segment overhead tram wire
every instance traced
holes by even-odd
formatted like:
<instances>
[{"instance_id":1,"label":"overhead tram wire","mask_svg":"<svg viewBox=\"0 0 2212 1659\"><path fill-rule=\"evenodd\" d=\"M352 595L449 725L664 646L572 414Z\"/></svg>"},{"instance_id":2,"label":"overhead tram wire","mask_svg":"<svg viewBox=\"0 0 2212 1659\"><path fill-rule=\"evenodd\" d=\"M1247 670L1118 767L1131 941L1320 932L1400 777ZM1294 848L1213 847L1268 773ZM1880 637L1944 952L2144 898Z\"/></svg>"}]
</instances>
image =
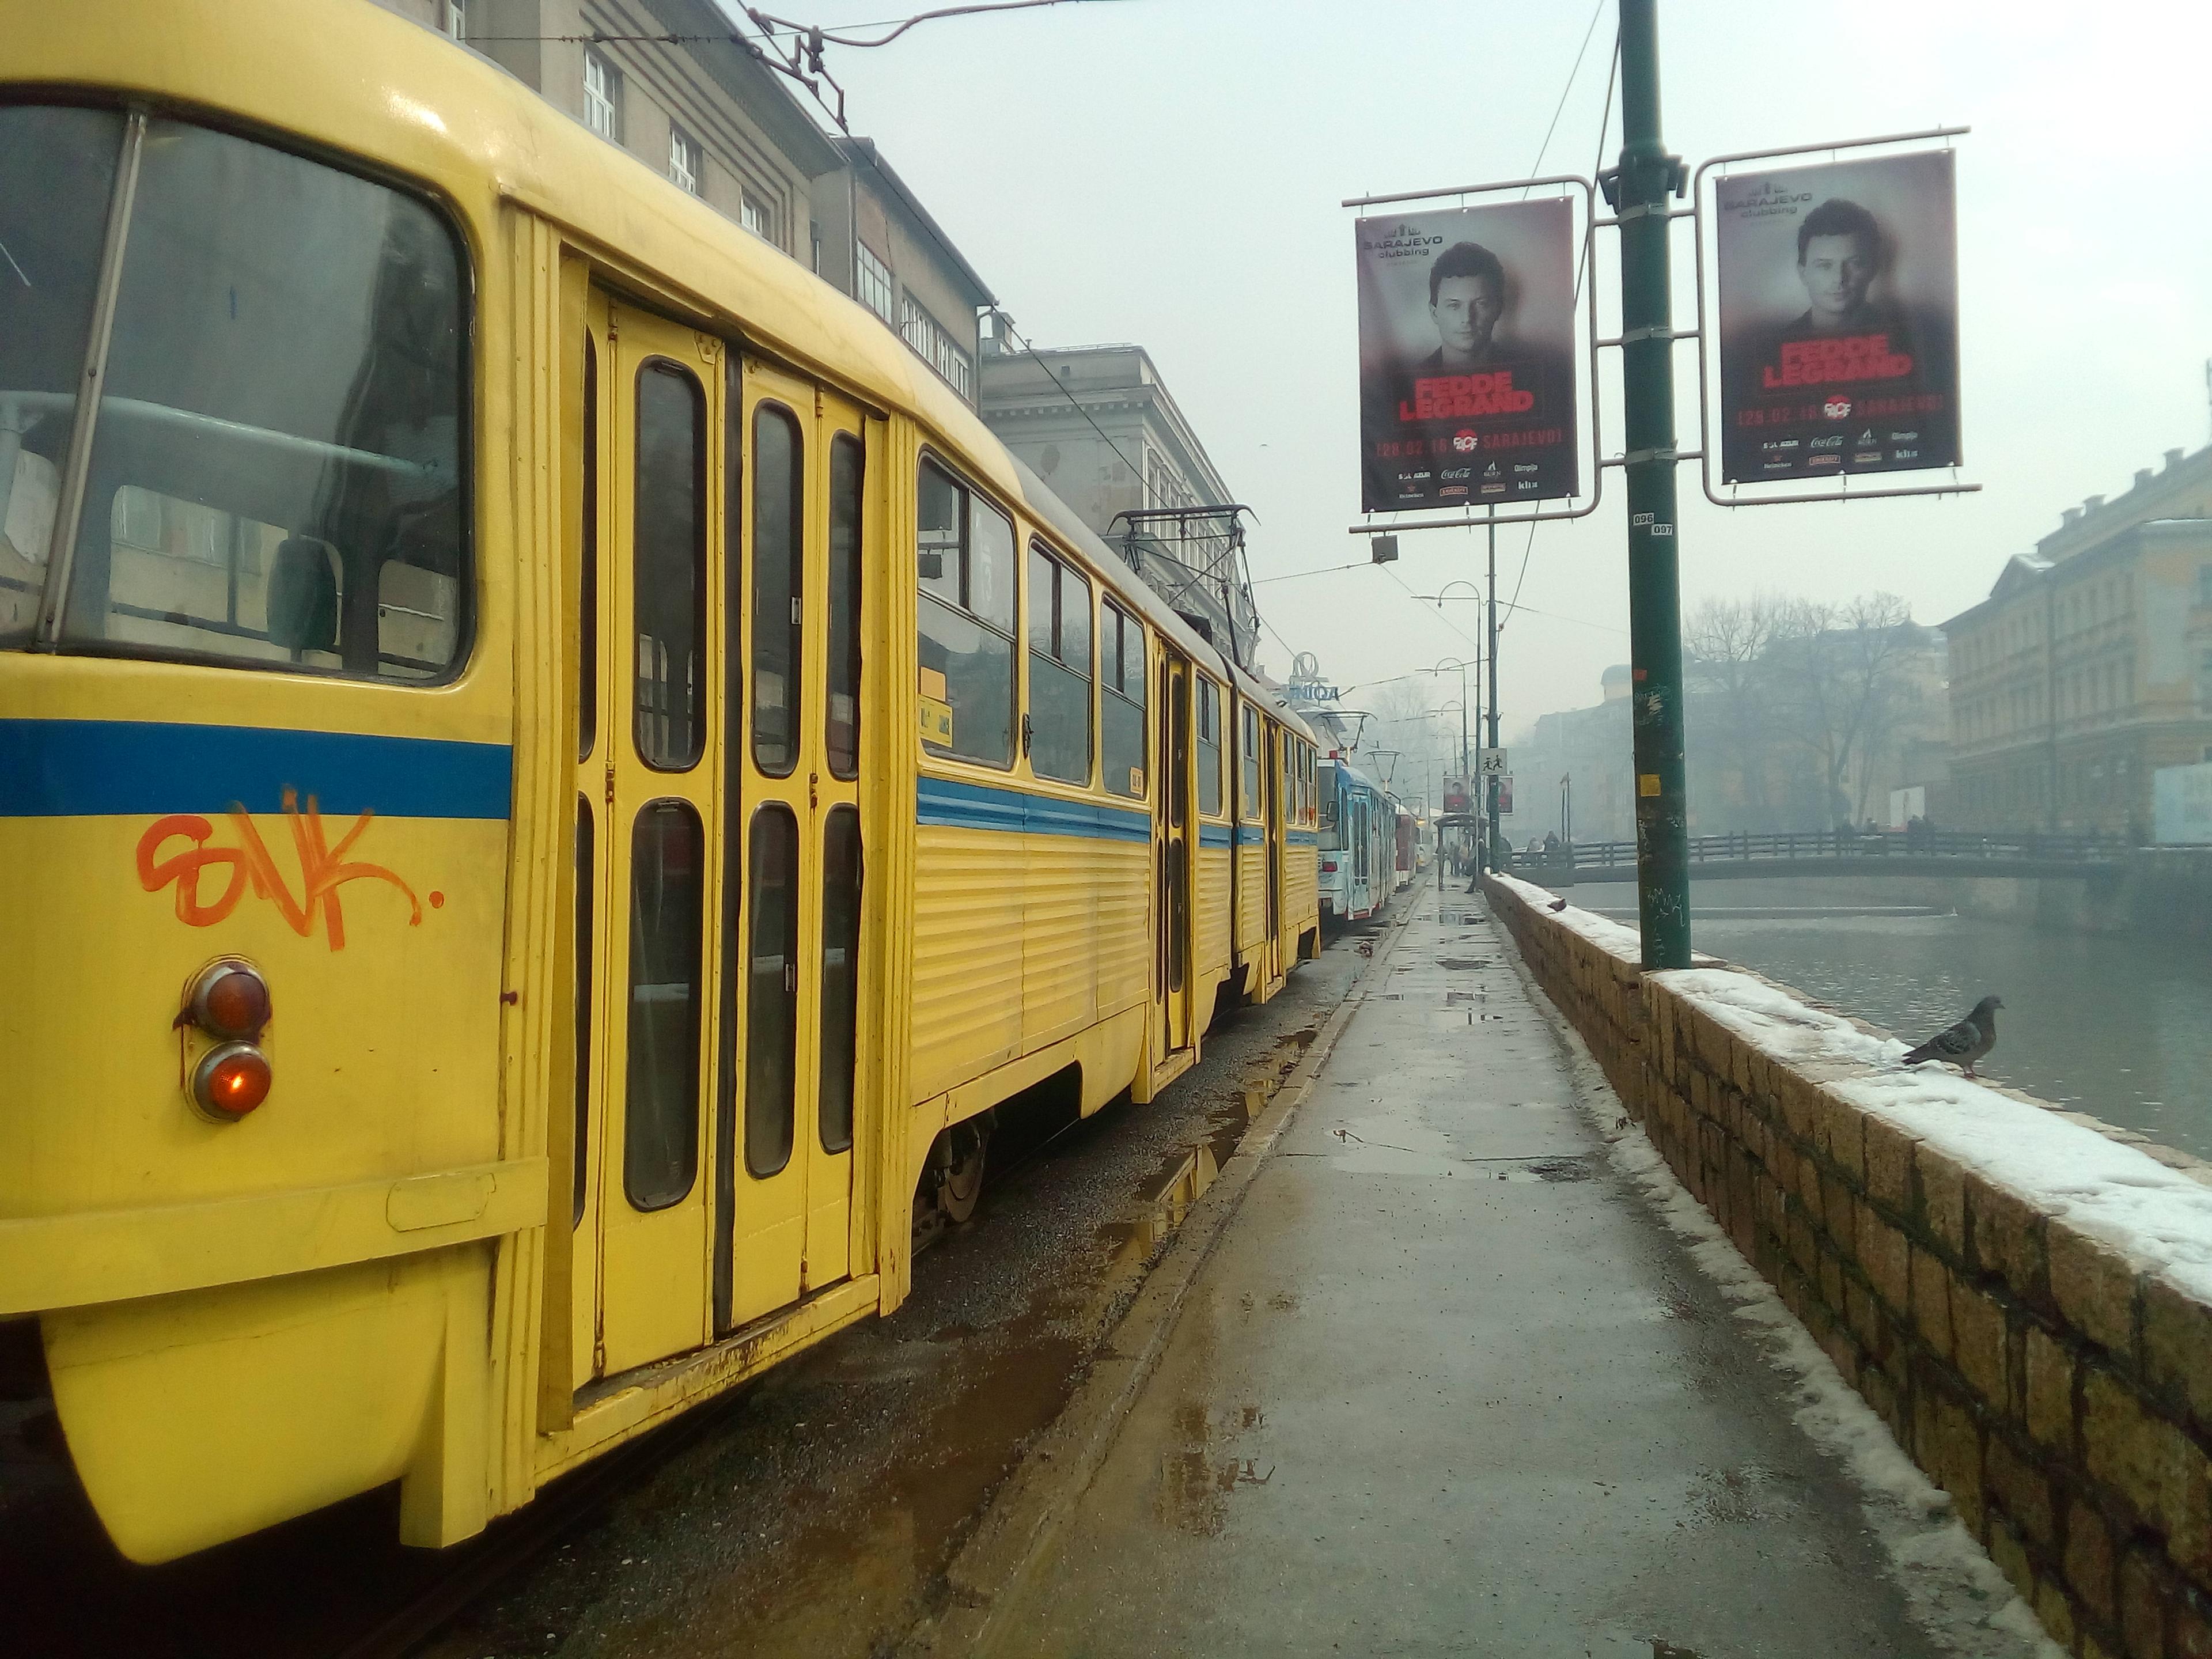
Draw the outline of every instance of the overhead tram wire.
<instances>
[{"instance_id":1,"label":"overhead tram wire","mask_svg":"<svg viewBox=\"0 0 2212 1659\"><path fill-rule=\"evenodd\" d=\"M1617 28L1601 115L1601 130L1593 176L1602 168L1607 134L1609 129L1610 114L1620 62L1620 39ZM1516 579L1511 599L1505 608L1509 615L1498 624L1501 634L1510 621L1510 612L1522 608L1516 603L1529 564L1537 524L1532 520L1526 538L1522 562ZM1581 285L1589 267L1589 249L1595 226L1586 227L1583 258L1578 262L1572 301L1579 303ZM1543 154L1540 149L1537 166L1540 170ZM1605 0L1600 0L1601 13ZM1546 146L1550 143L1547 133ZM1571 72L1569 85L1572 84Z\"/></svg>"},{"instance_id":2,"label":"overhead tram wire","mask_svg":"<svg viewBox=\"0 0 2212 1659\"><path fill-rule=\"evenodd\" d=\"M1531 178L1540 173L1544 158L1569 98L1607 0L1597 0L1577 52L1530 172ZM1611 100L1608 87L1607 103ZM1524 187L1523 199L1528 192Z\"/></svg>"}]
</instances>

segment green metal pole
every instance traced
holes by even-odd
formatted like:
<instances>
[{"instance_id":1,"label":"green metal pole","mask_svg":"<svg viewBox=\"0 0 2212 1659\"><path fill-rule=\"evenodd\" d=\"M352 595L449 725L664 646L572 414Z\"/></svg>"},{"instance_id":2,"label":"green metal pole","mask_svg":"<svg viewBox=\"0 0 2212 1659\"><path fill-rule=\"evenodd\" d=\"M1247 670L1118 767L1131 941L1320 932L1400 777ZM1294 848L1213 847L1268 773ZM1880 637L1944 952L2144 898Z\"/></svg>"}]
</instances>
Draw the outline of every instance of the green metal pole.
<instances>
[{"instance_id":1,"label":"green metal pole","mask_svg":"<svg viewBox=\"0 0 2212 1659\"><path fill-rule=\"evenodd\" d=\"M1492 522L1488 528L1488 582L1486 642L1488 686L1488 746L1495 750L1501 745L1498 682L1498 629L1494 506L1491 509ZM1487 800L1487 833L1493 857L1500 842L1500 780L1493 776L1484 781Z\"/></svg>"},{"instance_id":2,"label":"green metal pole","mask_svg":"<svg viewBox=\"0 0 2212 1659\"><path fill-rule=\"evenodd\" d=\"M1679 592L1668 203L1683 181L1683 165L1667 153L1662 138L1656 0L1620 0L1624 145L1608 193L1620 223L1633 721L1642 960L1646 969L1687 967L1691 960L1684 717Z\"/></svg>"}]
</instances>

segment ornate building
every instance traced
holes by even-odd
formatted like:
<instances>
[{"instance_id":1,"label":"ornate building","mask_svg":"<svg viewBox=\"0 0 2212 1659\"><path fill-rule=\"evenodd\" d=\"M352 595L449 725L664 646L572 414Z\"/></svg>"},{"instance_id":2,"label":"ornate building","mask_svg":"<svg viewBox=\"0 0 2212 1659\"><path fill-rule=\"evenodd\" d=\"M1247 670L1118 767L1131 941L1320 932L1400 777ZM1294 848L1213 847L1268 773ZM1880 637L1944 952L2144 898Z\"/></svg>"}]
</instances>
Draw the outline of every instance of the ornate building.
<instances>
[{"instance_id":1,"label":"ornate building","mask_svg":"<svg viewBox=\"0 0 2212 1659\"><path fill-rule=\"evenodd\" d=\"M2137 471L2130 489L2110 502L2100 495L2064 511L2060 528L2005 565L1988 599L1942 624L1949 638L1953 827L2115 833L2148 840L2156 770L2212 760L2212 447L2190 456L2171 449L2161 469Z\"/></svg>"}]
</instances>

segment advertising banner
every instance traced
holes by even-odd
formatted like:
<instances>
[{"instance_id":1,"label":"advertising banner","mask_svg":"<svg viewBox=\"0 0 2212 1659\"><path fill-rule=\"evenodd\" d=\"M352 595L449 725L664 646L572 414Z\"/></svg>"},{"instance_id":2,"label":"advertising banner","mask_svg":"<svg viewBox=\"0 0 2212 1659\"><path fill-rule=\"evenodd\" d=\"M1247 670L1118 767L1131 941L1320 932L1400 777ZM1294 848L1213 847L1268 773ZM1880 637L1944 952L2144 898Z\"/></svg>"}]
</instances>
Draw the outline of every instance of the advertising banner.
<instances>
[{"instance_id":1,"label":"advertising banner","mask_svg":"<svg viewBox=\"0 0 2212 1659\"><path fill-rule=\"evenodd\" d=\"M1362 219L1357 222L1364 509L1373 512L1571 498L1577 492L1573 204L1567 198L1553 198Z\"/></svg>"},{"instance_id":2,"label":"advertising banner","mask_svg":"<svg viewBox=\"0 0 2212 1659\"><path fill-rule=\"evenodd\" d=\"M1723 480L1746 483L1952 467L1960 463L1954 154L1942 150L1736 174L1718 180L1716 202Z\"/></svg>"},{"instance_id":3,"label":"advertising banner","mask_svg":"<svg viewBox=\"0 0 2212 1659\"><path fill-rule=\"evenodd\" d=\"M1472 811L1472 788L1468 780L1455 777L1446 779L1443 788L1444 811L1449 814L1465 814Z\"/></svg>"}]
</instances>

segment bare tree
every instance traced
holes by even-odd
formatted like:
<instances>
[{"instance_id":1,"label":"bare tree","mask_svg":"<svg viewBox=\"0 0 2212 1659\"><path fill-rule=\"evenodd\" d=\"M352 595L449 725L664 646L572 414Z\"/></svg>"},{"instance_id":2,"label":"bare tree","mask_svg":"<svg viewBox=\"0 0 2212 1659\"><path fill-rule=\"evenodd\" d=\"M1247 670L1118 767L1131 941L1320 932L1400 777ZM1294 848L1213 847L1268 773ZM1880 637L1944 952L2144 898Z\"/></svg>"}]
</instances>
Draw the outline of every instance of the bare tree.
<instances>
[{"instance_id":1,"label":"bare tree","mask_svg":"<svg viewBox=\"0 0 2212 1659\"><path fill-rule=\"evenodd\" d=\"M1875 759L1890 746L1913 701L1905 657L1916 637L1908 603L1894 594L1877 592L1841 604L1800 599L1787 601L1766 658L1774 711L1811 762L1820 787L1823 816L1855 823L1864 815Z\"/></svg>"},{"instance_id":2,"label":"bare tree","mask_svg":"<svg viewBox=\"0 0 2212 1659\"><path fill-rule=\"evenodd\" d=\"M1718 775L1711 780L1725 790L1728 774L1736 774L1735 791L1747 816L1761 818L1769 809L1776 720L1771 701L1770 653L1784 629L1792 603L1778 595L1760 592L1744 599L1709 599L1698 605L1684 622L1691 692L1697 702L1699 747L1718 757Z\"/></svg>"}]
</instances>

